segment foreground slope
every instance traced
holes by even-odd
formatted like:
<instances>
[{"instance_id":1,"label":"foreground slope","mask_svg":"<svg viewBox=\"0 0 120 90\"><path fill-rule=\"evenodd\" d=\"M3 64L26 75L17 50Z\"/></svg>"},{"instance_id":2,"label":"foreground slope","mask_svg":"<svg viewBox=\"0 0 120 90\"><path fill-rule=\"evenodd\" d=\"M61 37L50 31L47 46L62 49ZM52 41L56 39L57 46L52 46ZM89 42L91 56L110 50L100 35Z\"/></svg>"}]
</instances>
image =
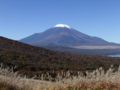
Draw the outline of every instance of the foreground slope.
<instances>
[{"instance_id":1,"label":"foreground slope","mask_svg":"<svg viewBox=\"0 0 120 90\"><path fill-rule=\"evenodd\" d=\"M55 52L45 49L41 47L37 47L33 46L23 43L9 39L4 37L0 36L0 50L3 51L13 51L22 52L33 53L37 53L41 52L43 54L50 53L55 54Z\"/></svg>"},{"instance_id":2,"label":"foreground slope","mask_svg":"<svg viewBox=\"0 0 120 90\"><path fill-rule=\"evenodd\" d=\"M95 69L103 65L104 69L108 69L111 64L113 64L116 68L119 66L120 62L120 58L114 58L99 56L94 56L78 55L66 53L55 52L42 48L33 46L16 41L12 40L2 37L0 37L0 63L3 63L5 67L9 66L13 66L15 71L19 71L19 73L21 73L25 74L29 76L38 75L39 75L47 72L52 73L54 69L55 70L55 74L52 76L55 77L56 73L63 71L71 70L72 71L71 74L76 74L78 70L79 72L80 70L84 72L85 70L89 70L90 71Z\"/></svg>"}]
</instances>

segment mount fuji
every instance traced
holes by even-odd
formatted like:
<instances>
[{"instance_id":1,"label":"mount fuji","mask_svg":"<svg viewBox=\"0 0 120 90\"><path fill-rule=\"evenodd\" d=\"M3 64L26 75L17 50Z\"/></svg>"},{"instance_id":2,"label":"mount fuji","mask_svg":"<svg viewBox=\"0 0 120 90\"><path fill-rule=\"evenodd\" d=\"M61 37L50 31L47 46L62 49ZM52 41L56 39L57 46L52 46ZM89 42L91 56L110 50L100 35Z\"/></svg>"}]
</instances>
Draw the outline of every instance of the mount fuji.
<instances>
[{"instance_id":1,"label":"mount fuji","mask_svg":"<svg viewBox=\"0 0 120 90\"><path fill-rule=\"evenodd\" d=\"M25 43L38 46L52 46L50 45L55 46L73 46L88 45L108 45L112 44L98 37L93 37L80 32L76 30L65 24L58 24L53 27L41 33L36 33L20 40L18 41Z\"/></svg>"}]
</instances>

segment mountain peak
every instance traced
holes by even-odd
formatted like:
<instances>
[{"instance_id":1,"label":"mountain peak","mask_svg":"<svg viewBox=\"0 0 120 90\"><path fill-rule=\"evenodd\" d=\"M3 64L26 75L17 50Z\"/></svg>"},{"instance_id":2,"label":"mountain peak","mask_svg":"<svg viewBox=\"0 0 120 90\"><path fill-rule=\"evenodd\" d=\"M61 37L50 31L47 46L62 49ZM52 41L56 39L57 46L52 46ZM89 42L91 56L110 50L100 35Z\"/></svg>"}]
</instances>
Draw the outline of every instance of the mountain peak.
<instances>
[{"instance_id":1,"label":"mountain peak","mask_svg":"<svg viewBox=\"0 0 120 90\"><path fill-rule=\"evenodd\" d=\"M54 26L55 27L50 28L45 31L41 33L34 34L25 38L20 40L20 42L22 42L34 45L39 45L43 46L41 45L45 46L44 45L48 46L50 45L65 46L72 46L87 45L105 45L110 43L100 38L96 37L92 37L83 33L80 32L76 30L65 24L58 24Z\"/></svg>"},{"instance_id":2,"label":"mountain peak","mask_svg":"<svg viewBox=\"0 0 120 90\"><path fill-rule=\"evenodd\" d=\"M64 28L65 27L70 29L71 27L65 24L58 24L53 27L60 27Z\"/></svg>"}]
</instances>

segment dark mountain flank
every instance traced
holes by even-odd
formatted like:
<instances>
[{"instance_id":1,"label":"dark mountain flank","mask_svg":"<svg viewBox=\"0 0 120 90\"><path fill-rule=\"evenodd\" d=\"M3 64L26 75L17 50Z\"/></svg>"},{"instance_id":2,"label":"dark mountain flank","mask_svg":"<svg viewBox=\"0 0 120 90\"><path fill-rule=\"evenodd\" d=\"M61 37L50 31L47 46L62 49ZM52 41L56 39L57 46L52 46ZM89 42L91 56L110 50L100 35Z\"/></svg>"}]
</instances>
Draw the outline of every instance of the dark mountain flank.
<instances>
[{"instance_id":1,"label":"dark mountain flank","mask_svg":"<svg viewBox=\"0 0 120 90\"><path fill-rule=\"evenodd\" d=\"M32 35L20 40L20 42L22 42L34 45L41 46L47 46L51 45L62 46L73 46L88 45L109 45L110 43L102 39L97 37L93 37L82 33L66 25L62 24L59 24L41 33L37 33Z\"/></svg>"},{"instance_id":2,"label":"dark mountain flank","mask_svg":"<svg viewBox=\"0 0 120 90\"><path fill-rule=\"evenodd\" d=\"M23 43L13 40L3 37L0 36L0 50L3 51L13 51L25 53L36 53L36 54L40 52L40 54L47 54L48 53L55 54L55 52L45 49L41 47L32 46L27 44Z\"/></svg>"},{"instance_id":3,"label":"dark mountain flank","mask_svg":"<svg viewBox=\"0 0 120 90\"><path fill-rule=\"evenodd\" d=\"M53 77L62 71L66 71L70 70L71 71L71 75L73 75L77 74L77 71L83 71L83 72L87 70L92 71L90 70L94 70L97 68L102 66L104 69L108 69L109 68L111 64L115 66L116 69L119 66L120 62L120 58L113 58L109 57L97 56L79 55L67 53L62 53L49 50L39 47L33 46L16 41L2 37L0 35L0 63L3 63L3 66L6 67L13 67L14 72L15 71L19 71L17 72L20 73L24 74L28 76L41 75L41 74L49 72ZM53 71L54 69L55 73L53 75Z\"/></svg>"}]
</instances>

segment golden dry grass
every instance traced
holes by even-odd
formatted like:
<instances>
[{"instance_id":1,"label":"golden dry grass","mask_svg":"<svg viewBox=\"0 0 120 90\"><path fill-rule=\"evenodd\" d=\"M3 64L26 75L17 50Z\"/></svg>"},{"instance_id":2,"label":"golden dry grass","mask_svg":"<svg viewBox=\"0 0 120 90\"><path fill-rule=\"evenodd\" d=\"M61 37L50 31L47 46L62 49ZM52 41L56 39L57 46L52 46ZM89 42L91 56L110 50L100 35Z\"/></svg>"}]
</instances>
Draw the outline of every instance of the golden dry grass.
<instances>
[{"instance_id":1,"label":"golden dry grass","mask_svg":"<svg viewBox=\"0 0 120 90\"><path fill-rule=\"evenodd\" d=\"M55 82L50 81L52 80L51 76L47 73L47 75L41 75L40 77L42 80L36 80L32 78L30 79L24 76L24 77L18 75L16 71L16 73L12 72L12 69L6 68L5 69L1 67L0 70L0 90L120 90L120 66L117 71L113 71L115 70L111 66L107 72L106 72L101 68L94 70L96 71L90 72L86 72L87 75L85 76L80 72L78 72L78 75L74 76L70 76L69 70L68 72L62 72L63 75L59 74L58 75L55 79ZM49 81L46 81L44 80L46 77L49 78Z\"/></svg>"}]
</instances>

